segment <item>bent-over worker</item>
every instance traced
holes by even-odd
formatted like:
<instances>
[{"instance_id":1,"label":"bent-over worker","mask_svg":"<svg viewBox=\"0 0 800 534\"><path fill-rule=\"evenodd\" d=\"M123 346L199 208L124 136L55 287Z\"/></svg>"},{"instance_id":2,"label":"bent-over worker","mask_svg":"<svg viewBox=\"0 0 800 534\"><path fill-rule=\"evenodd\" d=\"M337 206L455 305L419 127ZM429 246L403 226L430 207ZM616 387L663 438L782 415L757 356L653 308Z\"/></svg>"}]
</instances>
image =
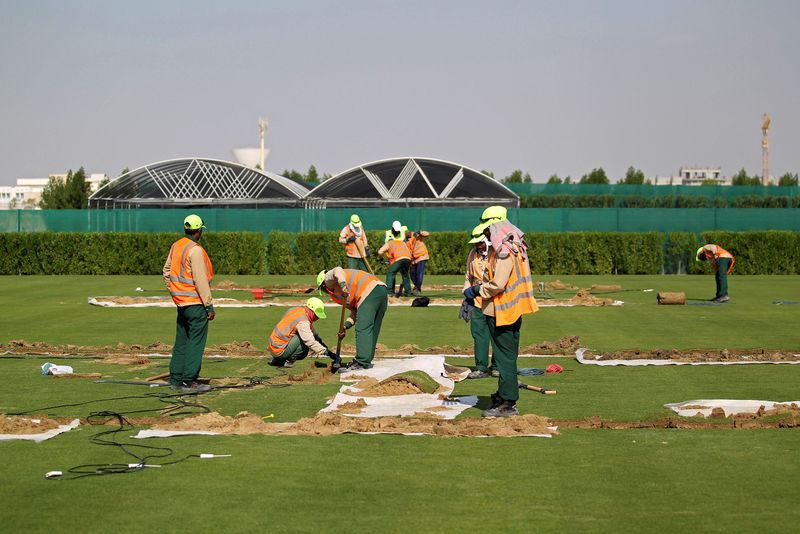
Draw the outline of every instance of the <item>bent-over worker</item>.
<instances>
[{"instance_id":1,"label":"bent-over worker","mask_svg":"<svg viewBox=\"0 0 800 534\"><path fill-rule=\"evenodd\" d=\"M388 302L386 285L373 275L359 270L342 268L338 266L328 271L321 271L317 277L317 284L320 290L328 294L334 302L344 306L351 311L342 328L338 333L339 339L344 339L347 330L355 326L356 357L342 370L347 371L352 370L367 369L371 367L382 323Z\"/></svg>"},{"instance_id":2,"label":"bent-over worker","mask_svg":"<svg viewBox=\"0 0 800 534\"><path fill-rule=\"evenodd\" d=\"M210 385L197 382L200 370L208 332L208 322L214 319L215 315L210 287L213 271L211 262L205 250L198 243L205 227L201 218L192 213L184 219L184 236L172 244L163 268L164 281L177 309L176 336L169 367L170 371L170 385L172 389L190 393L197 393L211 390Z\"/></svg>"},{"instance_id":3,"label":"bent-over worker","mask_svg":"<svg viewBox=\"0 0 800 534\"><path fill-rule=\"evenodd\" d=\"M396 275L399 271L402 281L402 286L395 296L400 296L404 289L406 297L411 294L409 271L412 255L405 240L399 239L389 239L378 251L379 255L386 254L389 264L386 277L386 286L394 289Z\"/></svg>"},{"instance_id":4,"label":"bent-over worker","mask_svg":"<svg viewBox=\"0 0 800 534\"><path fill-rule=\"evenodd\" d=\"M290 308L276 325L269 338L269 348L274 358L269 364L289 368L293 366L296 361L306 358L309 352L315 356L327 356L335 360L337 355L329 350L313 327L313 323L319 319L326 319L323 301L316 297L310 297L303 306Z\"/></svg>"},{"instance_id":5,"label":"bent-over worker","mask_svg":"<svg viewBox=\"0 0 800 534\"><path fill-rule=\"evenodd\" d=\"M727 276L730 272L735 262L735 260L731 253L716 244L707 244L697 249L696 255L696 261L706 260L712 264L715 270L716 296L710 301L720 303L729 301L728 291Z\"/></svg>"}]
</instances>

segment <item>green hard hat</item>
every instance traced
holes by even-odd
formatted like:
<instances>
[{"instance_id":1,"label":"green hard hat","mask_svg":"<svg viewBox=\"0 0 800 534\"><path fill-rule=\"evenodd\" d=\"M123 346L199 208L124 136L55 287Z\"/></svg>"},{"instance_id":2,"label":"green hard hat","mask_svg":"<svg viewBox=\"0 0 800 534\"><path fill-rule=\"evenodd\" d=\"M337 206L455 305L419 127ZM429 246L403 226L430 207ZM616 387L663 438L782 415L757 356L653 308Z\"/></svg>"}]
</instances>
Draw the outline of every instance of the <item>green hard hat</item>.
<instances>
[{"instance_id":1,"label":"green hard hat","mask_svg":"<svg viewBox=\"0 0 800 534\"><path fill-rule=\"evenodd\" d=\"M700 260L700 255L704 248L703 246L702 246L698 248L697 251L695 255L695 259L698 263Z\"/></svg>"},{"instance_id":2,"label":"green hard hat","mask_svg":"<svg viewBox=\"0 0 800 534\"><path fill-rule=\"evenodd\" d=\"M305 306L312 310L319 319L325 319L326 315L324 309L324 304L322 300L316 297L310 297L306 302Z\"/></svg>"},{"instance_id":3,"label":"green hard hat","mask_svg":"<svg viewBox=\"0 0 800 534\"><path fill-rule=\"evenodd\" d=\"M189 214L184 220L184 228L187 230L196 230L201 228L205 228L203 221L198 215L194 214Z\"/></svg>"}]
</instances>

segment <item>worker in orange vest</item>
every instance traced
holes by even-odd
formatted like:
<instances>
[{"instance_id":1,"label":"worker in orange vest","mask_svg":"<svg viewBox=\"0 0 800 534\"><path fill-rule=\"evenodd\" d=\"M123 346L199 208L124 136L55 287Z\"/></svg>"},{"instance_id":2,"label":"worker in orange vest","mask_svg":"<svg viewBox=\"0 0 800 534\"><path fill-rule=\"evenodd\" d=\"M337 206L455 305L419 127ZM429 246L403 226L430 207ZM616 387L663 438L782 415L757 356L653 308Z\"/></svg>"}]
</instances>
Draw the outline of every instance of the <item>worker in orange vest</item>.
<instances>
[{"instance_id":1,"label":"worker in orange vest","mask_svg":"<svg viewBox=\"0 0 800 534\"><path fill-rule=\"evenodd\" d=\"M389 266L387 271L386 282L387 287L394 288L395 280L397 273L401 274L402 282L402 286L395 296L401 296L404 289L406 297L411 294L409 271L412 256L407 244L400 232L393 229L392 234L396 236L386 241L378 251L379 255L386 254L388 260Z\"/></svg>"},{"instance_id":2,"label":"worker in orange vest","mask_svg":"<svg viewBox=\"0 0 800 534\"><path fill-rule=\"evenodd\" d=\"M315 356L328 356L336 361L336 354L328 349L314 329L312 324L317 320L326 318L324 303L318 297L310 297L303 306L290 308L284 315L272 331L268 341L270 353L274 356L269 365L281 366L287 368L291 368L297 360L305 359L310 352Z\"/></svg>"},{"instance_id":3,"label":"worker in orange vest","mask_svg":"<svg viewBox=\"0 0 800 534\"><path fill-rule=\"evenodd\" d=\"M428 250L424 241L430 234L426 231L410 232L406 235L406 241L411 253L411 263L409 271L411 282L414 287L411 292L412 295L420 295L426 262L429 258Z\"/></svg>"},{"instance_id":4,"label":"worker in orange vest","mask_svg":"<svg viewBox=\"0 0 800 534\"><path fill-rule=\"evenodd\" d=\"M170 384L173 389L188 393L200 393L211 389L209 385L197 382L208 332L208 322L215 318L210 286L213 275L212 265L206 251L198 244L205 227L199 215L191 214L184 219L184 236L172 244L163 269L164 282L177 308L176 336L170 363Z\"/></svg>"},{"instance_id":5,"label":"worker in orange vest","mask_svg":"<svg viewBox=\"0 0 800 534\"><path fill-rule=\"evenodd\" d=\"M362 222L357 214L352 214L349 222L341 231L338 239L340 243L345 244L345 249L347 258L348 268L359 269L365 271L369 270L364 259L370 256L366 234Z\"/></svg>"},{"instance_id":6,"label":"worker in orange vest","mask_svg":"<svg viewBox=\"0 0 800 534\"><path fill-rule=\"evenodd\" d=\"M493 357L490 367L489 362L489 350L491 342L491 338L486 320L481 310L482 300L480 296L476 296L473 300L465 297L459 317L470 323L470 330L474 343L474 349L475 369L467 375L468 379L488 378L490 376L499 377L499 372ZM464 286L464 290L481 283L486 266L490 243L488 239L483 233L483 228L479 225L473 231L469 243L474 245L467 258Z\"/></svg>"},{"instance_id":7,"label":"worker in orange vest","mask_svg":"<svg viewBox=\"0 0 800 534\"><path fill-rule=\"evenodd\" d=\"M369 369L374 356L383 318L385 314L388 302L386 285L373 275L356 269L343 269L338 266L330 270L317 273L317 285L321 294L328 294L334 302L344 306L351 311L338 334L339 339L344 339L347 330L355 326L356 357L341 371Z\"/></svg>"},{"instance_id":8,"label":"worker in orange vest","mask_svg":"<svg viewBox=\"0 0 800 534\"><path fill-rule=\"evenodd\" d=\"M517 363L522 315L538 312L538 306L535 300L526 244L522 232L507 220L493 222L489 221L476 228L489 238L492 246L487 259L487 264L481 283L463 290L465 298L481 297L481 310L485 318L494 348L494 359L499 372L497 392L491 395L491 404L482 413L482 417L506 417L519 414L516 405L519 396L517 373Z\"/></svg>"},{"instance_id":9,"label":"worker in orange vest","mask_svg":"<svg viewBox=\"0 0 800 534\"><path fill-rule=\"evenodd\" d=\"M715 270L716 294L711 302L721 303L729 301L728 291L727 276L733 267L735 260L731 253L715 244L707 244L697 249L696 255L696 261L706 260L712 264Z\"/></svg>"}]
</instances>

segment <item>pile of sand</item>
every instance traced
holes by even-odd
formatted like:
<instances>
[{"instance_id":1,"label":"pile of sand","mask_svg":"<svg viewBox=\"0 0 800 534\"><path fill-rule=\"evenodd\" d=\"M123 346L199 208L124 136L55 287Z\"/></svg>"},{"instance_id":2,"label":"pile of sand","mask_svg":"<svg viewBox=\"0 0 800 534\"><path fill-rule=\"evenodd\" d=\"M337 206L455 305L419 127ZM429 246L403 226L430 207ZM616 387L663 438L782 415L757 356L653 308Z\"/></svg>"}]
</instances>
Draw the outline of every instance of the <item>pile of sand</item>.
<instances>
[{"instance_id":1,"label":"pile of sand","mask_svg":"<svg viewBox=\"0 0 800 534\"><path fill-rule=\"evenodd\" d=\"M59 427L60 423L43 416L7 416L0 413L0 434L34 434L43 433Z\"/></svg>"},{"instance_id":2,"label":"pile of sand","mask_svg":"<svg viewBox=\"0 0 800 534\"><path fill-rule=\"evenodd\" d=\"M127 365L143 365L153 363L150 359L144 356L138 355L109 355L99 362L104 364Z\"/></svg>"},{"instance_id":3,"label":"pile of sand","mask_svg":"<svg viewBox=\"0 0 800 534\"><path fill-rule=\"evenodd\" d=\"M226 417L215 412L187 418L170 424L162 424L152 427L164 430L201 430L212 431L230 435L238 434L327 435L360 432L406 433L420 433L444 436L484 436L507 437L537 434L558 434L550 428L551 424L550 420L533 414L503 418L482 419L470 418L455 420L440 420L428 415L425 419L412 418L384 417L371 419L347 417L332 413L320 413L310 418L305 418L293 423L266 423L260 416L243 412L234 417ZM353 408L361 408L356 401Z\"/></svg>"}]
</instances>

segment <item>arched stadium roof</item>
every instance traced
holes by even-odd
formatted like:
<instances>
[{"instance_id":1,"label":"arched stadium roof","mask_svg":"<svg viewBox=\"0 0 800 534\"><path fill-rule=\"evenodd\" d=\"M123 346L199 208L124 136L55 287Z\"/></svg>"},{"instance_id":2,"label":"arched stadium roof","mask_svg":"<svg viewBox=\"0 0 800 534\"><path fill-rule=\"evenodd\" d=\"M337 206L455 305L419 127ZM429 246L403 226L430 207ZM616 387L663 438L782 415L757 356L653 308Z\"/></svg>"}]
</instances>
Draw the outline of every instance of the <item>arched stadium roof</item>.
<instances>
[{"instance_id":1,"label":"arched stadium roof","mask_svg":"<svg viewBox=\"0 0 800 534\"><path fill-rule=\"evenodd\" d=\"M152 163L126 173L97 190L89 199L89 207L99 209L129 208L228 207L242 208L297 207L299 202L310 190L305 184L276 174L225 161L200 158L184 158Z\"/></svg>"},{"instance_id":2,"label":"arched stadium roof","mask_svg":"<svg viewBox=\"0 0 800 534\"><path fill-rule=\"evenodd\" d=\"M509 207L519 207L519 198L513 191L487 175L459 164L436 159L416 157L403 157L376 161L358 166L336 175L317 186L306 195L303 205L308 208L339 207L415 207L422 206L459 207L482 206L489 204L503 205Z\"/></svg>"}]
</instances>

